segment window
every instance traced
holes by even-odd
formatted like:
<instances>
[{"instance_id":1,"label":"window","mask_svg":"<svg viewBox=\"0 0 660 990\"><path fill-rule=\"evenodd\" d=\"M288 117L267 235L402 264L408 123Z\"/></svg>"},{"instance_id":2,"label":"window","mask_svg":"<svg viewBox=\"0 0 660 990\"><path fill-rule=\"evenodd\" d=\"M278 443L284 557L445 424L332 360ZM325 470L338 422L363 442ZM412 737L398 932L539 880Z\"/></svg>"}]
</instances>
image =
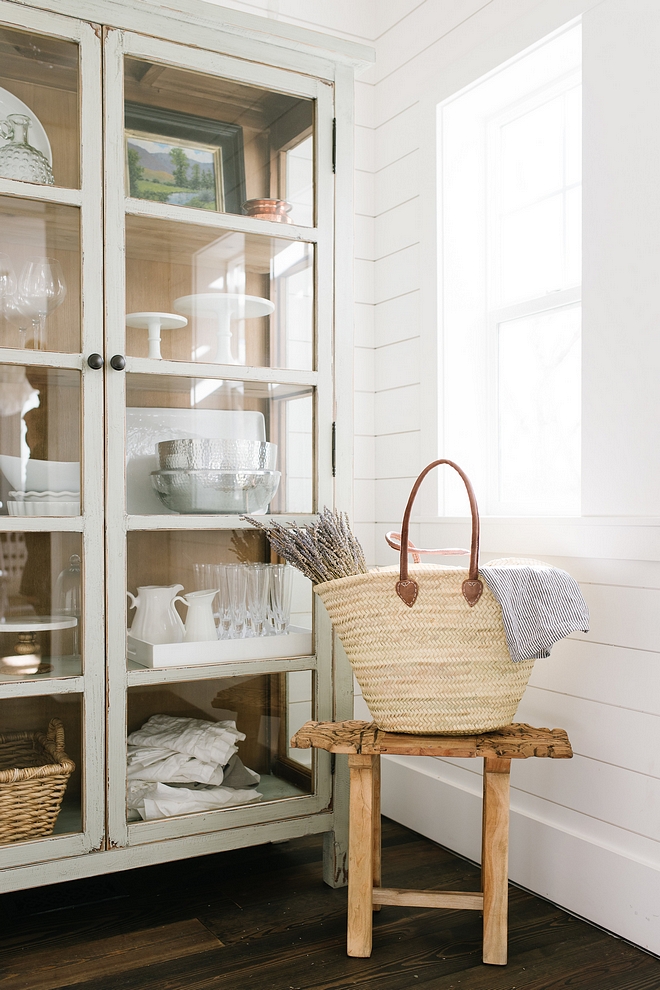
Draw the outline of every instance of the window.
<instances>
[{"instance_id":1,"label":"window","mask_svg":"<svg viewBox=\"0 0 660 990\"><path fill-rule=\"evenodd\" d=\"M549 38L438 106L440 234L440 286L443 369L442 455L458 461L472 477L484 512L496 515L548 515L580 513L581 352L580 284L581 276L581 29L575 25ZM441 511L448 515L464 514L464 496L448 477Z\"/></svg>"}]
</instances>

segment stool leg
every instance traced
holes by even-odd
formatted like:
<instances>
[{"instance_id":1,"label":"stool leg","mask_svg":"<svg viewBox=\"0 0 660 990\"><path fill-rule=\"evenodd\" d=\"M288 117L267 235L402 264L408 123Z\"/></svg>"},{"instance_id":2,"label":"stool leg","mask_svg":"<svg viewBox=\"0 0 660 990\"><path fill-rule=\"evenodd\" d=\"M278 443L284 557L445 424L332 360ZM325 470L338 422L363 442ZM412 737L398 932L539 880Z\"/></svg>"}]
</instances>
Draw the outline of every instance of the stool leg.
<instances>
[{"instance_id":1,"label":"stool leg","mask_svg":"<svg viewBox=\"0 0 660 990\"><path fill-rule=\"evenodd\" d=\"M372 834L373 838L373 849L372 853L373 861L373 887L381 887L381 817L380 800L381 796L380 777L381 767L380 756L373 756L373 770L372 774L373 780L372 812L373 828ZM381 904L373 905L373 911L380 911Z\"/></svg>"},{"instance_id":2,"label":"stool leg","mask_svg":"<svg viewBox=\"0 0 660 990\"><path fill-rule=\"evenodd\" d=\"M355 957L369 957L372 949L373 851L374 842L373 827L373 801L374 793L373 776L374 762L378 757L355 755L349 755L350 785L349 846L347 955Z\"/></svg>"},{"instance_id":3,"label":"stool leg","mask_svg":"<svg viewBox=\"0 0 660 990\"><path fill-rule=\"evenodd\" d=\"M508 898L508 854L510 775L510 759L486 758L484 762L483 791L482 876L482 886L484 898L483 917L483 962L498 965L505 965L507 960Z\"/></svg>"}]
</instances>

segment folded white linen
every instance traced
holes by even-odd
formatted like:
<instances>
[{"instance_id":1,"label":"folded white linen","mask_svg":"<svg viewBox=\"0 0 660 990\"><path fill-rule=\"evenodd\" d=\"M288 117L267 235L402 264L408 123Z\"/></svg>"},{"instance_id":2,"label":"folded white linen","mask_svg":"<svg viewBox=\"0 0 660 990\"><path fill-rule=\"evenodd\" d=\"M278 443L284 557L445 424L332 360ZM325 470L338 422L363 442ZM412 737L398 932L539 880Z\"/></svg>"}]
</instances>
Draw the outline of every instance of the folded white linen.
<instances>
[{"instance_id":1,"label":"folded white linen","mask_svg":"<svg viewBox=\"0 0 660 990\"><path fill-rule=\"evenodd\" d=\"M147 746L137 746L129 745L127 757L127 774L129 780L138 780L168 782L198 782L204 784L219 785L223 784L224 772L223 767L203 762L186 754L164 749ZM236 752L236 747L232 747L233 756Z\"/></svg>"},{"instance_id":2,"label":"folded white linen","mask_svg":"<svg viewBox=\"0 0 660 990\"><path fill-rule=\"evenodd\" d=\"M193 718L154 714L139 729L128 736L128 743L135 746L143 746L168 750L186 754L204 763L223 767L236 751L235 742L245 740L245 734L238 731L234 721L211 722Z\"/></svg>"},{"instance_id":3,"label":"folded white linen","mask_svg":"<svg viewBox=\"0 0 660 990\"><path fill-rule=\"evenodd\" d=\"M143 820L152 820L161 818L220 809L230 806L252 803L261 799L263 795L255 789L234 789L222 786L189 788L185 787L173 787L161 782L149 782L133 780L128 782L127 795L128 809L137 811Z\"/></svg>"}]
</instances>

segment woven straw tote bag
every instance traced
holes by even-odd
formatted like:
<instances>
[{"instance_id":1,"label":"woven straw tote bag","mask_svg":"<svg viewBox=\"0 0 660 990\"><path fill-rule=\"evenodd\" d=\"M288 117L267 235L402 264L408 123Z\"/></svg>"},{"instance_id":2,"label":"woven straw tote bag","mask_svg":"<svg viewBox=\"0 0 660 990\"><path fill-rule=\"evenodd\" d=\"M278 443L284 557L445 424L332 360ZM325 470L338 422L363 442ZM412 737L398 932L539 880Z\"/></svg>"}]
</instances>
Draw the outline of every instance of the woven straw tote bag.
<instances>
[{"instance_id":1,"label":"woven straw tote bag","mask_svg":"<svg viewBox=\"0 0 660 990\"><path fill-rule=\"evenodd\" d=\"M465 735L496 730L511 723L530 676L534 660L513 663L508 652L500 605L479 577L479 515L475 496L467 475L452 461L441 459L430 463L420 474L413 487L403 516L399 567L386 567L316 585L314 589L322 600L351 663L376 725L389 732ZM430 564L408 567L410 513L421 482L434 467L445 464L456 470L464 482L471 505L472 529L469 570Z\"/></svg>"}]
</instances>

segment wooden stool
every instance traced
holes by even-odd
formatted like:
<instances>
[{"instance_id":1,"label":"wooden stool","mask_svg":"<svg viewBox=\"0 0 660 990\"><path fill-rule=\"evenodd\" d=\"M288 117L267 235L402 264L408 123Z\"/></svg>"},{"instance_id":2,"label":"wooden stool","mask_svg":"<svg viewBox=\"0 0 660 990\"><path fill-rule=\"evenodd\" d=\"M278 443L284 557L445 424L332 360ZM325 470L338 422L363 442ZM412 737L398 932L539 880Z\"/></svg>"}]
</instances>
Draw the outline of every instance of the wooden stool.
<instances>
[{"instance_id":1,"label":"wooden stool","mask_svg":"<svg viewBox=\"0 0 660 990\"><path fill-rule=\"evenodd\" d=\"M457 908L483 911L483 963L505 965L507 961L508 851L510 760L530 757L562 759L571 758L573 754L566 732L561 729L535 728L525 724L514 724L495 732L470 736L423 736L391 733L378 729L375 724L361 721L319 722L309 721L292 737L291 746L299 748L317 747L331 752L348 754L350 773L350 797L347 952L349 956L369 957L372 949L372 912L384 904L416 907ZM380 766L380 754L484 759L482 841L482 892L470 892L390 889L381 887Z\"/></svg>"}]
</instances>

